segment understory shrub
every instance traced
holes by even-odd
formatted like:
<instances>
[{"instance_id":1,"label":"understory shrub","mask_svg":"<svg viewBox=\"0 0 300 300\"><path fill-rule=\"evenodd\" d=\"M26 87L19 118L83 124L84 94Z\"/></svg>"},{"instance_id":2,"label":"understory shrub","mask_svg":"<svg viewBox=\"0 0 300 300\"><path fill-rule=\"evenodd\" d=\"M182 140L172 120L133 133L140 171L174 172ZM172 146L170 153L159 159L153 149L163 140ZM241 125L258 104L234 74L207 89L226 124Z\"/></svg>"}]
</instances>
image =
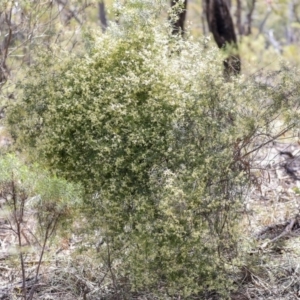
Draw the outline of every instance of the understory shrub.
<instances>
[{"instance_id":1,"label":"understory shrub","mask_svg":"<svg viewBox=\"0 0 300 300\"><path fill-rule=\"evenodd\" d=\"M227 274L239 253L238 236L238 225L242 212L242 206L248 191L251 166L251 156L254 150L283 132L296 126L298 118L297 94L299 90L299 82L294 72L286 68L260 81L254 78L235 77L228 81L224 81L222 59L217 50L204 41L183 40L170 35L170 28L149 17L151 9L147 2L130 1L119 26L111 25L106 34L90 33L86 55L82 57L55 52L43 56L21 85L24 96L9 108L7 123L19 149L24 149L30 159L36 160L60 176L82 184L88 195L85 206L90 228L99 230L104 238L102 249L110 249L113 260L110 266L116 279L126 283L131 290L149 290L166 295L179 294L186 298L206 290L213 290L224 293L232 287ZM144 19L141 10L148 13ZM138 7L129 5L138 2Z\"/></svg>"},{"instance_id":2,"label":"understory shrub","mask_svg":"<svg viewBox=\"0 0 300 300\"><path fill-rule=\"evenodd\" d=\"M42 265L49 256L49 249L57 240L57 236L68 235L81 203L81 191L80 186L69 183L65 180L52 175L45 171L35 164L30 166L25 165L23 161L14 155L8 154L0 156L0 198L1 198L0 209L1 233L6 237L3 239L5 247L2 250L6 264L12 265L12 278L9 285L5 280L7 277L4 271L1 277L7 285L6 289L2 288L3 296L6 297L20 295L25 299L32 299L39 282ZM6 238L10 238L11 242L5 244ZM29 263L33 261L37 263L32 267ZM18 263L14 262L17 257ZM10 288L11 285L16 288Z\"/></svg>"}]
</instances>

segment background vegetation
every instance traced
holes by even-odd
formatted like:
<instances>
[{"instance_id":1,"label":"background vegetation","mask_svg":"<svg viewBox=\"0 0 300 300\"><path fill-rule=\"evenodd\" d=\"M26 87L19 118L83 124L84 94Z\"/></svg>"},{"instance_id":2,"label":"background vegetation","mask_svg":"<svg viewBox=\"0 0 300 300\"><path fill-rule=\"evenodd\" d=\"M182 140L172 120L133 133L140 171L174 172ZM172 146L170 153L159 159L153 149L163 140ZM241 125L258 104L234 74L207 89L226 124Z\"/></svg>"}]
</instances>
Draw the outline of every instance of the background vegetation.
<instances>
[{"instance_id":1,"label":"background vegetation","mask_svg":"<svg viewBox=\"0 0 300 300\"><path fill-rule=\"evenodd\" d=\"M129 299L146 297L150 299L208 299L213 296L219 299L235 298L242 285L253 281L261 271L261 256L254 252L256 240L245 232L244 220L248 210L250 188L260 187L256 158L262 147L299 128L299 74L294 50L297 46L297 4L291 1L237 2L228 3L233 19L237 36L237 48L242 61L242 74L224 76L223 62L232 51L231 44L223 51L218 51L208 36L204 3L188 2L186 32L175 31L167 20L170 3L132 0L125 3L62 1L41 2L37 1L6 1L0 11L2 45L1 50L1 91L3 122L2 170L1 185L2 208L1 225L16 235L18 242L17 254L20 262L21 286L12 283L0 289L5 298L17 293L25 299L41 298L46 292L56 298L64 297L90 299ZM62 243L62 237L77 245L68 255L73 269L68 269L51 242L58 225L68 223L68 232L58 236L56 243ZM65 266L46 276L48 267L41 264L48 246L49 256ZM30 246L40 250L35 275L26 269L26 258L31 257ZM182 11L179 5L170 15L172 25ZM26 215L31 217L31 228L27 227ZM40 241L32 228L41 231ZM34 241L27 239L29 229ZM52 292L53 286L64 293ZM239 292L240 297L247 297L246 293ZM17 157L4 153L15 152Z\"/></svg>"}]
</instances>

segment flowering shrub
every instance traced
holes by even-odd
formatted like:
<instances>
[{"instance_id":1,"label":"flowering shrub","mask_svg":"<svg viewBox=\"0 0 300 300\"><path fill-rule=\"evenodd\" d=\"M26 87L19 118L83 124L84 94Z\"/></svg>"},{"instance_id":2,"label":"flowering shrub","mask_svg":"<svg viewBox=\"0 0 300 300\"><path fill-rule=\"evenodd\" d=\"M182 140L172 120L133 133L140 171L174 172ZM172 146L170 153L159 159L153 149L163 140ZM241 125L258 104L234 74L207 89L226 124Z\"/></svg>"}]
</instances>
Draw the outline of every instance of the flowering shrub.
<instances>
[{"instance_id":1,"label":"flowering shrub","mask_svg":"<svg viewBox=\"0 0 300 300\"><path fill-rule=\"evenodd\" d=\"M92 34L88 40L88 50L84 57L69 56L56 60L54 55L44 57L22 85L23 97L9 109L8 124L19 146L26 149L30 157L36 159L61 176L83 184L89 197L86 201L86 210L90 217L90 225L94 228L100 228L106 239L105 248L109 243L115 252L115 277L125 279L132 290L149 289L171 294L181 294L185 297L207 289L221 292L230 288L231 284L226 275L229 265L238 254L237 235L237 225L249 178L251 151L266 141L263 137L275 135L272 125L278 116L286 128L295 126L297 110L290 110L296 94L287 92L297 89L298 85L284 71L278 81L277 88L245 78L233 78L228 82L224 81L222 61L216 49L208 48L206 42L183 41L169 35L168 28L159 24L153 19L144 22L135 17L134 22L125 22L123 27L111 27L105 35Z\"/></svg>"}]
</instances>

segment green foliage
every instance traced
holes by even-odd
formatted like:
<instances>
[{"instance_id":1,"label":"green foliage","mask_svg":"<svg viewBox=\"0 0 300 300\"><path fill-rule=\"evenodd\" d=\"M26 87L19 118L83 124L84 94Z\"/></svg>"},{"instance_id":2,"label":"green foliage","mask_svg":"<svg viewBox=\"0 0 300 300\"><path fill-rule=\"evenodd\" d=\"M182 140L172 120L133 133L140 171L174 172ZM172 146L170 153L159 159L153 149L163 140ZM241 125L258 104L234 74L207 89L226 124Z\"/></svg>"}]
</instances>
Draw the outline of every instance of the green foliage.
<instances>
[{"instance_id":1,"label":"green foliage","mask_svg":"<svg viewBox=\"0 0 300 300\"><path fill-rule=\"evenodd\" d=\"M76 214L80 200L81 194L79 186L66 182L66 180L57 178L44 171L41 171L36 165L28 167L19 159L13 155L8 154L0 156L0 195L1 199L0 214L1 219L4 219L5 229L13 234L16 240L15 247L15 253L19 258L19 265L22 276L21 289L23 298L28 300L27 294L26 283L29 277L35 273L34 283L37 283L42 261L45 255L46 247L50 246L56 233L61 229L70 230L70 226ZM25 262L31 254L38 255L38 262L35 268L27 268ZM11 247L9 254L14 254Z\"/></svg>"},{"instance_id":2,"label":"green foliage","mask_svg":"<svg viewBox=\"0 0 300 300\"><path fill-rule=\"evenodd\" d=\"M114 270L116 278L125 278L133 290L146 289L159 290L168 295L179 294L186 298L207 289L222 292L229 289L231 285L226 273L231 262L237 255L237 227L240 215L240 210L248 185L250 152L282 129L274 126L281 114L280 122L291 129L295 125L298 115L296 108L291 112L299 85L288 71L283 71L276 77L271 77L272 84L277 83L276 88L269 84L250 79L234 78L229 82L224 82L222 60L216 49L207 48L206 42L182 41L170 36L168 27L156 23L155 19L137 18L132 5L123 27L112 26L105 35L93 34L89 41L90 51L83 57L73 56L58 60L54 56L42 57L40 62L22 85L23 97L9 108L7 123L20 149L25 149L32 159L37 159L59 175L73 181L82 183L90 197L86 202L86 208L92 228L100 228L105 238L104 248L111 249L117 266Z\"/></svg>"},{"instance_id":3,"label":"green foliage","mask_svg":"<svg viewBox=\"0 0 300 300\"><path fill-rule=\"evenodd\" d=\"M39 166L35 165L28 167L19 159L15 155L8 154L0 156L0 186L2 197L15 194L15 199L7 198L6 204L13 210L20 214L27 213L34 210L37 218L38 218L39 232L42 237L45 237L47 230L51 229L53 233L57 229L69 230L71 223L76 215L76 211L80 205L82 196L79 186L67 182L66 180L55 177L46 172L41 170Z\"/></svg>"}]
</instances>

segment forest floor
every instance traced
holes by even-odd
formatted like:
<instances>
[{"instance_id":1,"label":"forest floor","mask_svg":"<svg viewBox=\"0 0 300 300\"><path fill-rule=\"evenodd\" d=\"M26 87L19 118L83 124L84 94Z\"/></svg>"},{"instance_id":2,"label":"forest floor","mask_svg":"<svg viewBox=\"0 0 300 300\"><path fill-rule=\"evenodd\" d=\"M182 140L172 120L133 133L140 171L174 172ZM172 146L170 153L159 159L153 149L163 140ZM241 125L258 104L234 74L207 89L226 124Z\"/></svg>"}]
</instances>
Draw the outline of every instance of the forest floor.
<instances>
[{"instance_id":1,"label":"forest floor","mask_svg":"<svg viewBox=\"0 0 300 300\"><path fill-rule=\"evenodd\" d=\"M245 238L254 238L254 243L249 251L250 257L252 252L253 261L249 260L249 264L244 266L243 275L239 291L232 299L250 299L285 300L300 299L300 145L296 143L284 142L280 141L269 144L260 150L254 157L253 172L256 180L249 194L249 198L246 204L243 228L247 234Z\"/></svg>"},{"instance_id":2,"label":"forest floor","mask_svg":"<svg viewBox=\"0 0 300 300\"><path fill-rule=\"evenodd\" d=\"M245 205L244 219L241 225L245 235L241 237L243 245L245 240L251 241L247 250L249 254L248 263L241 267L236 285L238 290L231 295L232 300L260 299L273 300L285 300L300 299L300 145L296 143L277 141L262 148L253 158L253 168L254 184L249 193L248 199ZM42 261L37 282L35 276L40 256L40 247L31 233L36 225L29 212L25 229L22 234L23 242L28 244L28 250L24 254L24 267L26 271L26 284L28 291L28 299L57 299L71 300L75 299L94 300L124 299L119 295L110 292L111 286L104 284L109 270L102 265L97 263L89 252L85 250L82 255L77 251L81 246L81 237L74 235L58 239L53 247L48 247ZM5 214L3 199L0 198L0 300L22 298L22 276L16 234L11 230ZM125 299L154 299L144 295L136 295ZM2 146L10 142L4 133L0 142ZM205 299L215 300L220 298L215 295L207 295ZM34 286L35 293L30 294L30 289Z\"/></svg>"}]
</instances>

